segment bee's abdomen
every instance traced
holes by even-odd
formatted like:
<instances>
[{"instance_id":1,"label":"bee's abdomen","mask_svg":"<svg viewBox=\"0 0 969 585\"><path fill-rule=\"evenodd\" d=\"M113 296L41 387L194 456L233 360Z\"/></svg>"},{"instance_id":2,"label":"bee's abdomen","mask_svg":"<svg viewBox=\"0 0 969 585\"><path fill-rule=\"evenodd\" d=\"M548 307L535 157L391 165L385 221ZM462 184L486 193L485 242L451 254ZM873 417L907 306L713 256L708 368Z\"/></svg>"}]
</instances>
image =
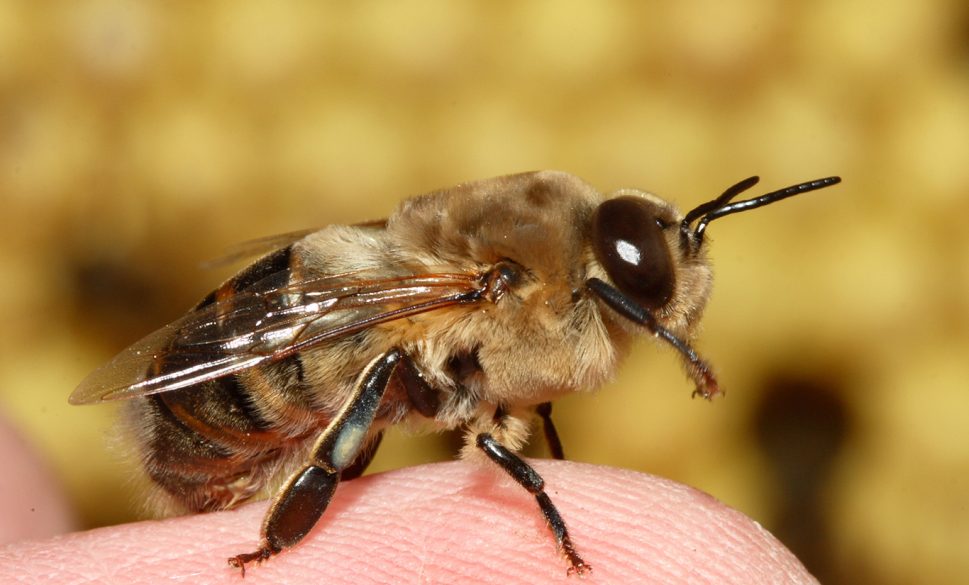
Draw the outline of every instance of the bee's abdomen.
<instances>
[{"instance_id":1,"label":"bee's abdomen","mask_svg":"<svg viewBox=\"0 0 969 585\"><path fill-rule=\"evenodd\" d=\"M182 389L148 396L136 402L134 416L138 419L142 454L150 477L187 510L198 511L225 508L245 500L260 489L274 468L272 462L302 443L319 421L319 415L309 411L304 403L302 359L297 354L279 362L224 376ZM202 308L218 299L227 302L236 292L284 286L290 277L290 248L285 248L263 258L210 294L197 307ZM179 366L160 360L153 365L159 375ZM217 361L221 354L206 357Z\"/></svg>"},{"instance_id":2,"label":"bee's abdomen","mask_svg":"<svg viewBox=\"0 0 969 585\"><path fill-rule=\"evenodd\" d=\"M262 450L262 443L279 441L277 434L273 430L273 426L255 407L254 398L241 383L238 375L229 375L187 389L158 395L154 398L159 407L163 407L186 429L205 438L210 442L231 451L242 453Z\"/></svg>"},{"instance_id":3,"label":"bee's abdomen","mask_svg":"<svg viewBox=\"0 0 969 585\"><path fill-rule=\"evenodd\" d=\"M201 511L226 508L245 500L260 489L275 469L273 462L301 445L324 421L304 422L315 418L312 414L292 406L291 412L302 412L302 420L268 420L256 405L260 398L234 374L188 388L149 396L139 402L137 416L141 422L142 453L150 478L188 510Z\"/></svg>"}]
</instances>

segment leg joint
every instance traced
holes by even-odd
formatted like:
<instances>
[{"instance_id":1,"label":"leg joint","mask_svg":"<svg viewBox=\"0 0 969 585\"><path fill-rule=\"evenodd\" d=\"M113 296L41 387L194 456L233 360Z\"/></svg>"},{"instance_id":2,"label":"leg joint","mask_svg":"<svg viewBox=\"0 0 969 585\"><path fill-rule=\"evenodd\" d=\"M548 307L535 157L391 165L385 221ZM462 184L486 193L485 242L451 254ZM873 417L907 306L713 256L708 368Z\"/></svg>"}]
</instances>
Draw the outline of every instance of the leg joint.
<instances>
[{"instance_id":1,"label":"leg joint","mask_svg":"<svg viewBox=\"0 0 969 585\"><path fill-rule=\"evenodd\" d=\"M488 433L480 433L476 439L476 444L490 459L504 469L517 482L532 494L536 494L542 491L544 487L544 480L532 467L517 455L496 440Z\"/></svg>"}]
</instances>

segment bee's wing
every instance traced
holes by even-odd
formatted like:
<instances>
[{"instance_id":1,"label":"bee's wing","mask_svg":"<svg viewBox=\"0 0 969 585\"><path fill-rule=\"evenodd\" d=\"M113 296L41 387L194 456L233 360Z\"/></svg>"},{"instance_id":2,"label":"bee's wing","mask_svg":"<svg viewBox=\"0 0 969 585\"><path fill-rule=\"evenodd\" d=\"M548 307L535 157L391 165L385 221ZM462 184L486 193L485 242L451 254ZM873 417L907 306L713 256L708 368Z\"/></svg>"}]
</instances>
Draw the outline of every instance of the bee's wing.
<instances>
[{"instance_id":1,"label":"bee's wing","mask_svg":"<svg viewBox=\"0 0 969 585\"><path fill-rule=\"evenodd\" d=\"M250 258L259 257L285 247L297 241L318 230L318 228L314 228L257 238L239 243L230 247L220 256L202 263L202 267L208 269L229 266Z\"/></svg>"},{"instance_id":2,"label":"bee's wing","mask_svg":"<svg viewBox=\"0 0 969 585\"><path fill-rule=\"evenodd\" d=\"M318 227L261 237L242 242L229 248L220 256L202 263L202 267L208 269L232 265L244 260L265 255L290 245L319 230ZM371 227L381 229L386 227L387 219L377 219L352 225L356 227L365 228Z\"/></svg>"},{"instance_id":3,"label":"bee's wing","mask_svg":"<svg viewBox=\"0 0 969 585\"><path fill-rule=\"evenodd\" d=\"M476 275L438 273L394 278L372 279L343 275L324 277L257 292L241 292L201 307L142 339L85 378L69 398L72 404L91 403L153 394L182 388L287 357L316 345L378 324L461 303L474 302L480 298L481 286Z\"/></svg>"}]
</instances>

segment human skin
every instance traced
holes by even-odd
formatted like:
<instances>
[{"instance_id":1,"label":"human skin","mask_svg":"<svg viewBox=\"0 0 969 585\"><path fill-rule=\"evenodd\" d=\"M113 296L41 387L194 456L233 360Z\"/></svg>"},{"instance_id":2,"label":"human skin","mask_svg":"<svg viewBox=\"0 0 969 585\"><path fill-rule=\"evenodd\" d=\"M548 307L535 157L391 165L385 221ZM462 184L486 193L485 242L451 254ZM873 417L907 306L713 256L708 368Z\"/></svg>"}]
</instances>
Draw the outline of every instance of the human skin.
<instances>
[{"instance_id":1,"label":"human skin","mask_svg":"<svg viewBox=\"0 0 969 585\"><path fill-rule=\"evenodd\" d=\"M564 516L579 552L594 570L583 577L566 575L567 564L558 552L532 496L496 469L459 461L419 466L368 476L341 485L323 518L301 544L259 565L249 565L245 575L227 565L226 558L258 547L258 530L268 502L258 502L229 511L109 527L36 541L18 542L0 549L0 582L140 584L157 582L262 584L477 583L640 583L673 584L696 583L740 584L817 583L796 558L756 522L698 490L660 478L625 470L569 462L533 460L532 464L546 479L546 490Z\"/></svg>"},{"instance_id":2,"label":"human skin","mask_svg":"<svg viewBox=\"0 0 969 585\"><path fill-rule=\"evenodd\" d=\"M58 483L35 449L11 425L0 412L0 461L3 465L0 475L0 545L18 540L43 538L71 530L73 525L72 515Z\"/></svg>"}]
</instances>

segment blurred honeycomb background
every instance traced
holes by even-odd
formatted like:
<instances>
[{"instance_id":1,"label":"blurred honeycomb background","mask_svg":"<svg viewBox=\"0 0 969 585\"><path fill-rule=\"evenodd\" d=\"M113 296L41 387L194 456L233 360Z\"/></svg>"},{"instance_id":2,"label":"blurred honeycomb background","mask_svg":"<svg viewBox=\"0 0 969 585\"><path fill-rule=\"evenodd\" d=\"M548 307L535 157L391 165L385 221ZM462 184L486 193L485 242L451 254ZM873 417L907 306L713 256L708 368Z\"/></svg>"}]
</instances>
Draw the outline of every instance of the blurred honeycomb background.
<instances>
[{"instance_id":1,"label":"blurred honeycomb background","mask_svg":"<svg viewBox=\"0 0 969 585\"><path fill-rule=\"evenodd\" d=\"M962 583L969 572L969 139L969 7L961 0L684 1L678 3L593 1L327 3L254 1L33 3L2 0L0 6L0 415L29 439L69 497L78 529L131 520L139 507L131 465L108 450L115 407L68 407L66 397L85 374L145 333L175 318L230 273L199 267L237 242L279 232L386 216L403 197L472 179L543 168L567 169L607 192L627 185L649 189L689 209L747 175L760 174L764 190L837 173L845 182L835 187L711 225L717 282L697 346L717 367L728 396L710 405L694 400L672 352L644 340L615 383L597 393L567 398L555 408L569 458L648 471L700 487L760 521L798 554L823 583ZM448 439L395 436L386 442L375 470L449 457Z\"/></svg>"}]
</instances>

